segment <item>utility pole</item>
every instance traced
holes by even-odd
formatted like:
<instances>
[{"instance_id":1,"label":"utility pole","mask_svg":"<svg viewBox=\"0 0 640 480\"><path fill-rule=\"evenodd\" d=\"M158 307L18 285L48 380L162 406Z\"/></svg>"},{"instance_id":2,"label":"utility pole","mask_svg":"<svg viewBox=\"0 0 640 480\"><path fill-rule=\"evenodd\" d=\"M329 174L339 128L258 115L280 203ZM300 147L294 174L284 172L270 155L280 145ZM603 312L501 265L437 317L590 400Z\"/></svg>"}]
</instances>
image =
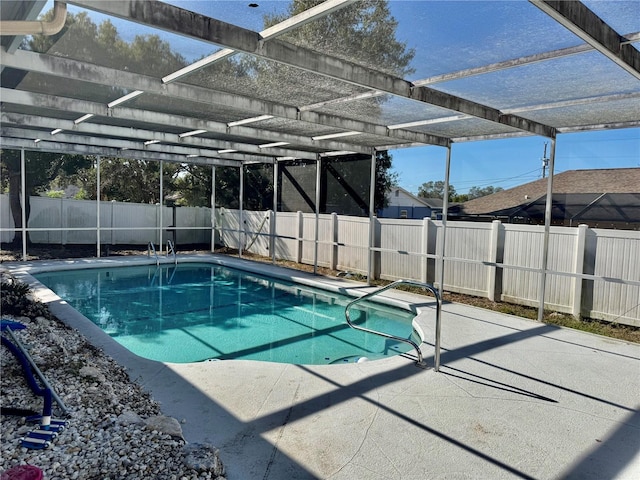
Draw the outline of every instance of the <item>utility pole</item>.
<instances>
[{"instance_id":1,"label":"utility pole","mask_svg":"<svg viewBox=\"0 0 640 480\"><path fill-rule=\"evenodd\" d=\"M544 179L546 176L546 170L548 167L549 162L549 158L547 156L547 147L548 143L546 141L544 144L544 151L542 161L542 178Z\"/></svg>"}]
</instances>

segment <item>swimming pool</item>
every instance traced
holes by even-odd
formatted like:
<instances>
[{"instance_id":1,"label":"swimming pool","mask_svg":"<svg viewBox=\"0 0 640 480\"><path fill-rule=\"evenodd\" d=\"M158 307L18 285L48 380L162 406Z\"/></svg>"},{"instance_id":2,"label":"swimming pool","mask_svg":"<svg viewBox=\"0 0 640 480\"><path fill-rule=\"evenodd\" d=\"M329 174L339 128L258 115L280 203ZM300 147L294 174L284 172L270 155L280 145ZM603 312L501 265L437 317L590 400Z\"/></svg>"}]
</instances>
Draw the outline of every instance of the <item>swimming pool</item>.
<instances>
[{"instance_id":1,"label":"swimming pool","mask_svg":"<svg viewBox=\"0 0 640 480\"><path fill-rule=\"evenodd\" d=\"M345 322L344 311L346 304L353 298L302 285L214 264L195 263L191 264L99 268L39 273L35 277L127 349L144 358L166 362L183 363L207 360L244 359L299 364L332 364L353 362L363 358L373 360L407 352L411 347L403 343L351 329ZM364 302L352 309L352 316L357 324L421 342L411 325L414 313L382 305Z\"/></svg>"}]
</instances>

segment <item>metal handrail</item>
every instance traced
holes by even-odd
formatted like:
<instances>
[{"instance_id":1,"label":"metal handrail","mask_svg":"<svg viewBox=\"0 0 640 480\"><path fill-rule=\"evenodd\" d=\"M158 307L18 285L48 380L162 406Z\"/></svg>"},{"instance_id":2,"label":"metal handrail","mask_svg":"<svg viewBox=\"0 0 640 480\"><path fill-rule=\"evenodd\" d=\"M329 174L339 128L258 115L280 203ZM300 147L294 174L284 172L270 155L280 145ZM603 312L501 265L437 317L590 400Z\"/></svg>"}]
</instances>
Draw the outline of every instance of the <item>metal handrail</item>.
<instances>
[{"instance_id":1,"label":"metal handrail","mask_svg":"<svg viewBox=\"0 0 640 480\"><path fill-rule=\"evenodd\" d=\"M148 247L147 254L149 258L152 251L156 259L156 264L159 265L159 258L158 256L154 245L152 241L148 243Z\"/></svg>"},{"instance_id":2,"label":"metal handrail","mask_svg":"<svg viewBox=\"0 0 640 480\"><path fill-rule=\"evenodd\" d=\"M174 264L178 265L177 264L177 256L173 242L171 240L167 240L167 245L166 252L167 250L167 255L168 257L170 253L173 254L174 262Z\"/></svg>"},{"instance_id":3,"label":"metal handrail","mask_svg":"<svg viewBox=\"0 0 640 480\"><path fill-rule=\"evenodd\" d=\"M439 371L440 361L440 342L441 320L441 298L437 289L431 285L426 283L409 280L404 280L400 279L369 293L350 302L345 309L345 316L348 325L352 328L409 344L416 350L418 359L416 365L424 368L426 367L420 347L410 339L400 337L359 326L352 323L349 312L349 309L356 304L397 286L402 284L406 284L420 287L428 290L436 297L436 321L434 367L435 372Z\"/></svg>"}]
</instances>

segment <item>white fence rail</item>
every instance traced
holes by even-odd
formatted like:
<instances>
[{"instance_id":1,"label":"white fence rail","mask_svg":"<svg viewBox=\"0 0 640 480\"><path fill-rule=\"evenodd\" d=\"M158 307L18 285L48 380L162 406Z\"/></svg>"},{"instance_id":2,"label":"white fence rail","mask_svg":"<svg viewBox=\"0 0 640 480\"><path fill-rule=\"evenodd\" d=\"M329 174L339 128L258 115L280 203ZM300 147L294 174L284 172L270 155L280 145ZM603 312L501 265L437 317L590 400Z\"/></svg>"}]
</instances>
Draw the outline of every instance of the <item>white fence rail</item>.
<instances>
[{"instance_id":1,"label":"white fence rail","mask_svg":"<svg viewBox=\"0 0 640 480\"><path fill-rule=\"evenodd\" d=\"M550 234L545 300L548 308L562 312L640 326L640 232L589 228L583 225L578 227L551 227ZM447 223L444 282L446 290L537 307L544 231L542 226L451 221ZM216 242L258 254L287 260L365 274L369 265L369 219L331 214L317 216L318 242L316 250L316 215L297 212L243 212L221 208L215 210ZM103 244L146 244L151 239L158 243L161 230L164 240L172 237L175 217L177 244L209 243L211 239L211 209L204 207L165 207L116 202L100 202L100 239ZM375 238L372 271L374 277L391 280L408 279L436 284L439 278L437 254L442 237L442 223L430 220L374 219ZM96 243L97 202L31 197L32 208L28 226L33 243ZM14 228L7 195L0 195L0 241L11 242Z\"/></svg>"}]
</instances>

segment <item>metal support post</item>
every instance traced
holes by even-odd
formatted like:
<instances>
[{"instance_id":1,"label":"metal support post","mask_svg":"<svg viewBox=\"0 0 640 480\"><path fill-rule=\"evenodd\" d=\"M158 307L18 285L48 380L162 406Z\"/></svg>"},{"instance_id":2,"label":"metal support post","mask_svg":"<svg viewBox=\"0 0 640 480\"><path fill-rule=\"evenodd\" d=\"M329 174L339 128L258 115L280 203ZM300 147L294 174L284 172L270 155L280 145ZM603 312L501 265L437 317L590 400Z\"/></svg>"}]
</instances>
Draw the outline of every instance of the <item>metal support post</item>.
<instances>
[{"instance_id":1,"label":"metal support post","mask_svg":"<svg viewBox=\"0 0 640 480\"><path fill-rule=\"evenodd\" d=\"M318 154L316 161L316 174L315 197L315 224L314 247L314 274L317 274L318 254L319 225L320 194L321 174L321 165L322 159Z\"/></svg>"},{"instance_id":2,"label":"metal support post","mask_svg":"<svg viewBox=\"0 0 640 480\"><path fill-rule=\"evenodd\" d=\"M211 194L211 248L211 252L214 252L215 248L216 224L216 214L215 210L216 200L216 190L215 186L216 172L216 166L212 164Z\"/></svg>"},{"instance_id":3,"label":"metal support post","mask_svg":"<svg viewBox=\"0 0 640 480\"><path fill-rule=\"evenodd\" d=\"M244 238L244 232L245 232L243 220L243 208L244 186L244 167L242 163L240 165L240 173L239 177L240 181L239 204L239 214L238 237L238 245L239 257L242 257Z\"/></svg>"},{"instance_id":4,"label":"metal support post","mask_svg":"<svg viewBox=\"0 0 640 480\"><path fill-rule=\"evenodd\" d=\"M162 254L163 246L163 203L164 205L163 196L163 161L160 161L160 166L159 173L160 177L159 186L159 243L159 253Z\"/></svg>"},{"instance_id":5,"label":"metal support post","mask_svg":"<svg viewBox=\"0 0 640 480\"><path fill-rule=\"evenodd\" d=\"M97 155L96 160L96 249L97 257L100 258L101 256L101 233L100 226L101 228L100 217L100 185L101 179L100 175L101 169L101 157Z\"/></svg>"},{"instance_id":6,"label":"metal support post","mask_svg":"<svg viewBox=\"0 0 640 480\"><path fill-rule=\"evenodd\" d=\"M444 296L444 280L445 258L446 233L448 210L449 183L450 177L451 151L451 146L447 146L447 150L445 170L445 179L443 199L442 224L442 233L440 245L439 260L440 265L439 278L439 286L440 298L436 300L441 303ZM440 353L441 347L440 343L441 333L441 318L437 317L436 321L434 365L435 371L439 371L440 363Z\"/></svg>"},{"instance_id":7,"label":"metal support post","mask_svg":"<svg viewBox=\"0 0 640 480\"><path fill-rule=\"evenodd\" d=\"M546 273L548 261L548 254L550 230L552 211L553 182L556 144L556 140L554 137L551 142L549 165L549 175L547 181L547 188L545 212L545 220L541 270L540 274L539 293L538 321L542 322L544 315L544 302L546 287Z\"/></svg>"},{"instance_id":8,"label":"metal support post","mask_svg":"<svg viewBox=\"0 0 640 480\"><path fill-rule=\"evenodd\" d=\"M272 263L275 264L276 260L276 239L275 235L276 231L277 211L278 207L278 161L276 160L274 161L273 182L274 187L273 210L273 218L271 223L272 227L270 240L270 244L272 260Z\"/></svg>"},{"instance_id":9,"label":"metal support post","mask_svg":"<svg viewBox=\"0 0 640 480\"><path fill-rule=\"evenodd\" d=\"M375 228L374 221L375 199L376 162L376 153L374 149L371 156L370 179L369 211L369 231L368 254L367 283L371 285L373 280L374 270L375 251L373 250L375 241Z\"/></svg>"},{"instance_id":10,"label":"metal support post","mask_svg":"<svg viewBox=\"0 0 640 480\"><path fill-rule=\"evenodd\" d=\"M23 261L27 261L27 230L26 225L27 221L26 212L26 166L25 151L23 147L21 150L20 164L21 170L21 194L20 199L22 204L21 213L21 219L22 227L21 225L22 237L22 253Z\"/></svg>"}]
</instances>

